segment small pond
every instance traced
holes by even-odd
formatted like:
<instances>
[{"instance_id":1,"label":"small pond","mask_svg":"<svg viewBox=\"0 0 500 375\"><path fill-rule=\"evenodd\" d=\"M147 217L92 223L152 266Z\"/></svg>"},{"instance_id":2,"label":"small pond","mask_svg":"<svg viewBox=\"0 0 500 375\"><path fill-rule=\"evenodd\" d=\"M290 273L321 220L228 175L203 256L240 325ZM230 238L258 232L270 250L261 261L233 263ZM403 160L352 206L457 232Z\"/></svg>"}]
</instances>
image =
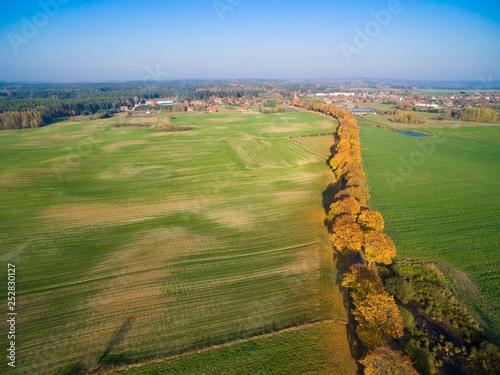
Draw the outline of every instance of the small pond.
<instances>
[{"instance_id":1,"label":"small pond","mask_svg":"<svg viewBox=\"0 0 500 375\"><path fill-rule=\"evenodd\" d=\"M433 137L432 135L419 132L412 131L408 131L398 130L397 132L404 135L417 138L426 138Z\"/></svg>"}]
</instances>

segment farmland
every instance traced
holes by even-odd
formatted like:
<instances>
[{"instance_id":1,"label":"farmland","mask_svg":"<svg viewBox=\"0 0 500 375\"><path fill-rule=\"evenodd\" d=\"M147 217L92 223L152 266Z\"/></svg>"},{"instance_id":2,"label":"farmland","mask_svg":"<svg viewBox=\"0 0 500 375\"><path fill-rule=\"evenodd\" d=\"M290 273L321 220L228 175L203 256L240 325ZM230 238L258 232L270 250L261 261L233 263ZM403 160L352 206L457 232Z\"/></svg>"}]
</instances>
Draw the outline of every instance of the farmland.
<instances>
[{"instance_id":1,"label":"farmland","mask_svg":"<svg viewBox=\"0 0 500 375\"><path fill-rule=\"evenodd\" d=\"M324 161L330 151L301 135L332 132L333 120L302 112L267 115L231 111L215 114L176 114L171 120L160 117L158 121L170 121L176 126L194 126L194 131L166 132L141 127L111 127L116 121L127 122L128 118L58 123L43 128L0 132L0 241L3 262L17 265L17 352L19 364L13 373L66 373L171 356L237 341L237 347L204 352L203 356L231 356L244 361L238 348L256 345L261 357L275 353L285 367L302 360L285 358L280 343L285 342L311 360L319 373L347 373L355 371L344 330L346 315L338 289L329 240L323 225L322 192L332 176ZM328 344L311 345L314 335L324 338ZM296 326L297 330L280 336L276 331ZM194 366L198 360L192 353L185 361ZM324 332L333 332L335 339L325 338ZM6 280L6 267L0 271L0 277ZM250 342L240 341L264 334ZM332 350L337 353L336 360L330 359ZM319 136L321 146L329 140Z\"/></svg>"},{"instance_id":2,"label":"farmland","mask_svg":"<svg viewBox=\"0 0 500 375\"><path fill-rule=\"evenodd\" d=\"M403 127L435 135L435 138L415 139L378 126L388 126L387 119L379 115L357 120L360 126L364 168L372 195L371 206L382 213L386 221L386 231L396 242L399 257L413 258L434 262L446 275L453 289L481 324L498 339L500 335L499 302L500 275L496 258L500 243L500 208L498 201L500 178L499 164L500 160L500 127L466 123L432 121L427 125L407 125Z\"/></svg>"}]
</instances>

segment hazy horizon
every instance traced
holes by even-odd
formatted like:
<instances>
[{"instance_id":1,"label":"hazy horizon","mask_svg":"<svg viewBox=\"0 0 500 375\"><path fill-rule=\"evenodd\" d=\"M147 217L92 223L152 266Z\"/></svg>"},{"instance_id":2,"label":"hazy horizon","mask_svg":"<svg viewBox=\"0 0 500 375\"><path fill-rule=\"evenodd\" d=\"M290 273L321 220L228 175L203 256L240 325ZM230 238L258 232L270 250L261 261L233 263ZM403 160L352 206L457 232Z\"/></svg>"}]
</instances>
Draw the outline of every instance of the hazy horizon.
<instances>
[{"instance_id":1,"label":"hazy horizon","mask_svg":"<svg viewBox=\"0 0 500 375\"><path fill-rule=\"evenodd\" d=\"M0 55L2 62L0 81L7 82L58 83L77 83L185 80L275 79L279 80L350 79L357 77L391 80L498 82L500 75L500 3L496 1L359 1L355 3L339 3L323 0L312 2L289 1L284 5L276 2L233 0L194 0L187 3L155 0L145 4L129 1L40 0L23 2L21 6L12 2L4 4L4 11L0 16Z\"/></svg>"},{"instance_id":2,"label":"hazy horizon","mask_svg":"<svg viewBox=\"0 0 500 375\"><path fill-rule=\"evenodd\" d=\"M60 81L54 80L50 81L46 80L0 80L0 84L30 84L35 85L39 84L56 85L89 84L125 84L138 82L139 83L149 83L153 84L173 82L246 82L274 82L272 81L283 82L325 83L324 84L340 82L351 82L360 81L366 83L373 83L377 82L383 84L408 84L412 83L417 84L435 84L431 88L440 89L439 84L452 84L456 85L456 89L471 90L477 90L476 86L488 90L500 90L500 81L484 80L485 81L475 80L443 80L421 79L391 78L355 77L291 78L292 79L282 78L261 78L257 77L253 78L246 77L226 78L218 78L182 77L181 78L158 80L143 79L121 80L76 80ZM465 84L475 86L471 88L464 88L459 84Z\"/></svg>"}]
</instances>

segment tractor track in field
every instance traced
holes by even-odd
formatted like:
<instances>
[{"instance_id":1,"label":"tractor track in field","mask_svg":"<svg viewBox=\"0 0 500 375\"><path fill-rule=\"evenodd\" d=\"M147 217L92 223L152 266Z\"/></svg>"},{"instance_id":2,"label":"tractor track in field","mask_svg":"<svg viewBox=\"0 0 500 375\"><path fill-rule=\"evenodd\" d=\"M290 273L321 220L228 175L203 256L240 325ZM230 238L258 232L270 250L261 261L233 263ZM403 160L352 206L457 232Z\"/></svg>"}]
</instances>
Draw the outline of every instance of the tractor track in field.
<instances>
[{"instance_id":1,"label":"tractor track in field","mask_svg":"<svg viewBox=\"0 0 500 375\"><path fill-rule=\"evenodd\" d=\"M168 269L172 265L164 265L161 266L122 273L118 275L114 274L103 276L67 283L63 283L43 288L35 289L18 293L21 296L31 295L29 294L44 292L57 289L82 285L99 281L103 281L112 279L118 276L122 277L147 272ZM209 261L242 258L255 256L296 249L308 246L319 244L319 241L314 241L312 242L280 248L245 254L234 255L222 257L214 257L203 259L196 259L177 262L174 264L184 264L201 263Z\"/></svg>"}]
</instances>

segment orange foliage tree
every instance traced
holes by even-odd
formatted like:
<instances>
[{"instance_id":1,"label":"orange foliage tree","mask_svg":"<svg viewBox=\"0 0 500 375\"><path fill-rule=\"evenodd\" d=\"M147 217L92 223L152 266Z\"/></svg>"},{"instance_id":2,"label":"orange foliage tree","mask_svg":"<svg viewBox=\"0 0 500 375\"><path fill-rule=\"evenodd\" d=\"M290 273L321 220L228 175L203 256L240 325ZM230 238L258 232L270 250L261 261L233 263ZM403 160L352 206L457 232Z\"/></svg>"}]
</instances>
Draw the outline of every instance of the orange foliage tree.
<instances>
[{"instance_id":1,"label":"orange foliage tree","mask_svg":"<svg viewBox=\"0 0 500 375\"><path fill-rule=\"evenodd\" d=\"M329 220L332 221L337 217L344 214L347 214L355 216L360 212L361 207L358 201L353 197L346 197L333 203L330 206L328 217Z\"/></svg>"},{"instance_id":2,"label":"orange foliage tree","mask_svg":"<svg viewBox=\"0 0 500 375\"><path fill-rule=\"evenodd\" d=\"M336 153L332 159L330 161L330 165L334 171L337 179L340 180L342 179L349 167L352 163L352 159L349 153Z\"/></svg>"},{"instance_id":3,"label":"orange foliage tree","mask_svg":"<svg viewBox=\"0 0 500 375\"><path fill-rule=\"evenodd\" d=\"M341 139L336 145L336 153L346 153L346 154L351 152L351 147L350 143L346 140L345 139Z\"/></svg>"},{"instance_id":4,"label":"orange foliage tree","mask_svg":"<svg viewBox=\"0 0 500 375\"><path fill-rule=\"evenodd\" d=\"M333 226L334 233L331 236L332 242L336 250L345 255L359 252L361 250L363 242L363 232L356 221L355 217L351 215L341 215L335 219Z\"/></svg>"}]
</instances>

